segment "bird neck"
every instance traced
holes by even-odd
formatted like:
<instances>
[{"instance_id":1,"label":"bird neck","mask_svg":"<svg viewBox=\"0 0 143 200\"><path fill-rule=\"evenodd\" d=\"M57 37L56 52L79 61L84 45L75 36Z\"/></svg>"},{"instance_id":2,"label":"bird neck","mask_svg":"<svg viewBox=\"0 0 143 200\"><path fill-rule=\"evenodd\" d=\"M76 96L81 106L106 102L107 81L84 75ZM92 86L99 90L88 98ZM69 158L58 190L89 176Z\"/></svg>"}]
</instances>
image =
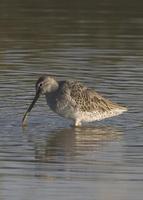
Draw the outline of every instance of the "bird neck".
<instances>
[{"instance_id":1,"label":"bird neck","mask_svg":"<svg viewBox=\"0 0 143 200\"><path fill-rule=\"evenodd\" d=\"M52 93L56 91L58 89L59 85L57 81L55 80L54 80L51 86L51 91Z\"/></svg>"},{"instance_id":2,"label":"bird neck","mask_svg":"<svg viewBox=\"0 0 143 200\"><path fill-rule=\"evenodd\" d=\"M56 102L56 98L59 86L58 82L55 81L55 85L54 83L51 87L50 93L49 91L45 92L45 95L47 103L52 110L54 111L54 109Z\"/></svg>"},{"instance_id":3,"label":"bird neck","mask_svg":"<svg viewBox=\"0 0 143 200\"><path fill-rule=\"evenodd\" d=\"M46 96L50 96L54 94L58 89L59 87L59 83L55 80L53 78L52 83L47 89L46 87L45 94Z\"/></svg>"}]
</instances>

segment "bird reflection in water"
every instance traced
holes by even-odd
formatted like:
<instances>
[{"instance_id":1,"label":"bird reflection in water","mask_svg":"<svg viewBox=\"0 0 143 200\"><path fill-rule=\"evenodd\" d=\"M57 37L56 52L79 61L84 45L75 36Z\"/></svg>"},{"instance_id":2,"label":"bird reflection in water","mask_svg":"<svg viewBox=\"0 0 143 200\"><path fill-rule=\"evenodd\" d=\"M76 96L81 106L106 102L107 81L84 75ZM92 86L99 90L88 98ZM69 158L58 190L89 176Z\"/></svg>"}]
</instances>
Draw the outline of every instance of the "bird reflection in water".
<instances>
[{"instance_id":1,"label":"bird reflection in water","mask_svg":"<svg viewBox=\"0 0 143 200\"><path fill-rule=\"evenodd\" d=\"M106 127L87 127L69 128L58 130L53 131L48 137L45 145L36 146L35 149L35 159L41 162L56 162L60 163L73 161L73 160L78 158L81 156L89 154L100 150L103 146L108 145L108 143L112 141L116 141L120 140L122 136L122 132L112 127Z\"/></svg>"}]
</instances>

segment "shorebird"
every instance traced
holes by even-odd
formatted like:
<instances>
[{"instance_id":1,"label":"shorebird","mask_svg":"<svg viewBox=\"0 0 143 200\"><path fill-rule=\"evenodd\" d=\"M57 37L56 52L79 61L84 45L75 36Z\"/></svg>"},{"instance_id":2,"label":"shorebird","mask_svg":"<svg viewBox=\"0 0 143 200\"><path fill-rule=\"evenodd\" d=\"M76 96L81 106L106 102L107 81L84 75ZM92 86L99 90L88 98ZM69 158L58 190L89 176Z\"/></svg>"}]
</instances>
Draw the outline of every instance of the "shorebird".
<instances>
[{"instance_id":1,"label":"shorebird","mask_svg":"<svg viewBox=\"0 0 143 200\"><path fill-rule=\"evenodd\" d=\"M80 126L84 122L90 122L98 120L100 120L118 115L128 110L127 109L127 108L123 106L117 104L103 97L98 93L95 90L88 88L79 82L70 80L58 81L53 77L52 76L44 75L39 78L36 83L36 93L34 98L31 104L25 113L22 121L22 125L26 125L26 119L31 110L41 94L45 95L48 106L50 107L52 111L63 117L70 119L72 119L74 123L74 126Z\"/></svg>"}]
</instances>

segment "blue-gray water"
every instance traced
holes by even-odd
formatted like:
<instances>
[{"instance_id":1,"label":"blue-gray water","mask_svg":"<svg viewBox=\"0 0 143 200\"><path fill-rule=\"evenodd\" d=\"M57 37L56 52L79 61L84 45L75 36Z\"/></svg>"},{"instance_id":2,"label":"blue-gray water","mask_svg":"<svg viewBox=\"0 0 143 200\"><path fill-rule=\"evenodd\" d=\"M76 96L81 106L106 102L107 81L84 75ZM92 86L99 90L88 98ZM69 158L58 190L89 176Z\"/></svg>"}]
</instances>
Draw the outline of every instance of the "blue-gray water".
<instances>
[{"instance_id":1,"label":"blue-gray water","mask_svg":"<svg viewBox=\"0 0 143 200\"><path fill-rule=\"evenodd\" d=\"M143 6L141 1L91 1L68 1L64 0L60 1L45 0L37 1L31 0L27 1L8 0L0 2L0 123L0 200L9 200L77 200L142 200L143 196L143 77ZM40 98L28 119L28 126L23 130L21 126L21 120L35 93L35 83L41 74L54 74L60 80L72 78L81 81L86 85L95 89L105 96L128 107L128 112L118 117L94 123L82 128L70 128L70 121L59 117L48 109L44 97Z\"/></svg>"}]
</instances>

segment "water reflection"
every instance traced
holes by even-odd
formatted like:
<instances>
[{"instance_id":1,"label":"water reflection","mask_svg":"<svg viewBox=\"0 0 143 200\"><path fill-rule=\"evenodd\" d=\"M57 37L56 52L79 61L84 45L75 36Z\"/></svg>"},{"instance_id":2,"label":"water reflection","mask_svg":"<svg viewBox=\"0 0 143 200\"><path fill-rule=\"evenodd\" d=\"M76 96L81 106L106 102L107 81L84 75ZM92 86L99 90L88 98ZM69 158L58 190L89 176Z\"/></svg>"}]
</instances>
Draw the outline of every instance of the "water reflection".
<instances>
[{"instance_id":1,"label":"water reflection","mask_svg":"<svg viewBox=\"0 0 143 200\"><path fill-rule=\"evenodd\" d=\"M114 128L104 126L106 127L92 127L72 128L68 128L60 130L56 130L50 133L50 136L48 133L48 137L43 145L41 145L41 140L37 141L35 147L35 158L37 161L44 162L58 162L56 163L70 162L76 159L76 160L85 155L98 151L100 151L100 148L104 145L108 145L108 141L113 141L120 140L122 136L122 132ZM90 156L89 154L89 158L90 160Z\"/></svg>"}]
</instances>

